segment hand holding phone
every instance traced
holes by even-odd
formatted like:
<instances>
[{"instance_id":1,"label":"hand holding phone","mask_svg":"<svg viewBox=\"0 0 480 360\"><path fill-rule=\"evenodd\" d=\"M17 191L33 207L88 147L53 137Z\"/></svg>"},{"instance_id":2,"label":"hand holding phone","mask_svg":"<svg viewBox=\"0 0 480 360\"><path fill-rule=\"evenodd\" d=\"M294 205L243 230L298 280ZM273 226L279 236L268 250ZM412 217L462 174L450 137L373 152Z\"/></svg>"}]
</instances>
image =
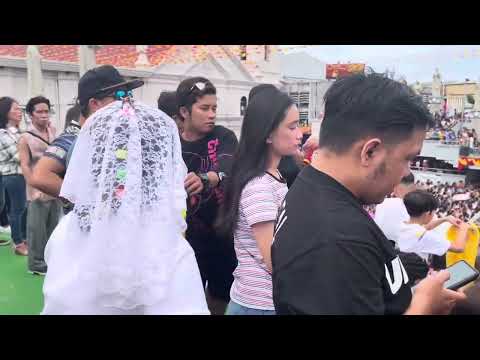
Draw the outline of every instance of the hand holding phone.
<instances>
[{"instance_id":1,"label":"hand holding phone","mask_svg":"<svg viewBox=\"0 0 480 360\"><path fill-rule=\"evenodd\" d=\"M479 274L478 270L472 267L465 261L462 260L445 269L450 273L450 279L444 283L444 287L451 290L457 290L462 287L478 278Z\"/></svg>"},{"instance_id":2,"label":"hand holding phone","mask_svg":"<svg viewBox=\"0 0 480 360\"><path fill-rule=\"evenodd\" d=\"M465 299L466 298L465 294L445 288L444 283L450 278L450 274L446 269L438 272L433 272L428 276L419 282L415 288L410 306L405 314L412 315L444 315L449 314L457 302Z\"/></svg>"}]
</instances>

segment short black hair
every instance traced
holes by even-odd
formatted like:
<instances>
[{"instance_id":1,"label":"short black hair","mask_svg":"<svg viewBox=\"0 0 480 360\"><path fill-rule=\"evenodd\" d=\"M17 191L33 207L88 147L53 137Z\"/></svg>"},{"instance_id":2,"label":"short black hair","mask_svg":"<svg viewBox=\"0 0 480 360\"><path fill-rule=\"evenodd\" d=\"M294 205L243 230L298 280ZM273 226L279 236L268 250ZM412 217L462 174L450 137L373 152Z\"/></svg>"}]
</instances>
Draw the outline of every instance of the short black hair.
<instances>
[{"instance_id":1,"label":"short black hair","mask_svg":"<svg viewBox=\"0 0 480 360\"><path fill-rule=\"evenodd\" d=\"M34 97L29 100L26 105L26 111L29 115L33 115L32 114L35 109L35 105L40 104L45 104L48 106L49 110L51 109L51 105L49 100L45 97L41 96L36 96L38 97Z\"/></svg>"},{"instance_id":2,"label":"short black hair","mask_svg":"<svg viewBox=\"0 0 480 360\"><path fill-rule=\"evenodd\" d=\"M109 94L104 93L100 93L102 94L95 95L90 98L89 99L85 104L80 104L80 112L85 118L89 117L90 113L89 104L90 99L102 100L108 97L114 97L114 94L112 93L107 93Z\"/></svg>"},{"instance_id":3,"label":"short black hair","mask_svg":"<svg viewBox=\"0 0 480 360\"><path fill-rule=\"evenodd\" d=\"M414 173L410 173L410 174L406 176L401 179L400 183L404 185L410 185L415 183L415 178L413 174Z\"/></svg>"},{"instance_id":4,"label":"short black hair","mask_svg":"<svg viewBox=\"0 0 480 360\"><path fill-rule=\"evenodd\" d=\"M408 138L414 130L419 129L425 130L433 124L433 118L420 96L416 95L414 91L406 85L388 78L382 74L373 73L369 74L354 74L340 78L328 89L324 96L325 107L324 116L321 125L319 145L339 154L346 152L355 142L369 135L377 136L389 144L396 144Z\"/></svg>"},{"instance_id":5,"label":"short black hair","mask_svg":"<svg viewBox=\"0 0 480 360\"><path fill-rule=\"evenodd\" d=\"M183 80L178 86L176 92L178 107L179 108L183 106L187 108L191 114L192 105L200 98L206 95L216 95L216 89L214 85L207 78L201 77L193 77ZM201 90L194 86L198 83L202 83L206 86Z\"/></svg>"},{"instance_id":6,"label":"short black hair","mask_svg":"<svg viewBox=\"0 0 480 360\"><path fill-rule=\"evenodd\" d=\"M80 116L80 105L78 104L76 104L67 111L65 121L65 129L70 125L72 121L74 121L79 122Z\"/></svg>"},{"instance_id":7,"label":"short black hair","mask_svg":"<svg viewBox=\"0 0 480 360\"><path fill-rule=\"evenodd\" d=\"M178 115L178 105L175 91L165 91L160 94L160 95L157 101L158 107L158 109L162 111L172 118L176 115Z\"/></svg>"},{"instance_id":8,"label":"short black hair","mask_svg":"<svg viewBox=\"0 0 480 360\"><path fill-rule=\"evenodd\" d=\"M412 217L418 217L425 213L436 210L439 206L438 199L434 195L427 191L423 190L415 190L405 195L404 200L404 204L407 210L408 214Z\"/></svg>"}]
</instances>

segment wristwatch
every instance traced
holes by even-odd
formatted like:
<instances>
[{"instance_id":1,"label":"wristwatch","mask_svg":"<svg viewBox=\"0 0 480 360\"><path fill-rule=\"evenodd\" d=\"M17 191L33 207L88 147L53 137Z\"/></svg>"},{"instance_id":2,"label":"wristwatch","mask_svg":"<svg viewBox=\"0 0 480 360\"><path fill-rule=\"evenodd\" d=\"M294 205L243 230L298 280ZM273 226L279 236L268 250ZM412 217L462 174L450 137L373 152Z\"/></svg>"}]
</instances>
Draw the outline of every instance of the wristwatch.
<instances>
[{"instance_id":1,"label":"wristwatch","mask_svg":"<svg viewBox=\"0 0 480 360\"><path fill-rule=\"evenodd\" d=\"M226 178L226 174L223 172L218 172L217 175L219 179L219 183L220 183Z\"/></svg>"},{"instance_id":2,"label":"wristwatch","mask_svg":"<svg viewBox=\"0 0 480 360\"><path fill-rule=\"evenodd\" d=\"M205 173L198 173L197 176L201 179L204 189L203 189L204 191L210 187L210 182L207 174Z\"/></svg>"}]
</instances>

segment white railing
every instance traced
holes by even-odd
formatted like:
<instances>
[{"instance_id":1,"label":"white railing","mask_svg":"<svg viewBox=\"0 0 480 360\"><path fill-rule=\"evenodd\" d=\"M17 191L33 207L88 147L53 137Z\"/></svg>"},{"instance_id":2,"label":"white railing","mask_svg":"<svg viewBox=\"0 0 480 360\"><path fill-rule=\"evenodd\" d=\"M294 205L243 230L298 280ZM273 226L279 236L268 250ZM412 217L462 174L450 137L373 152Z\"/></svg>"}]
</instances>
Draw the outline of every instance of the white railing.
<instances>
[{"instance_id":1,"label":"white railing","mask_svg":"<svg viewBox=\"0 0 480 360\"><path fill-rule=\"evenodd\" d=\"M410 166L411 171L412 170L423 171L427 171L435 173L440 173L438 172L449 174L455 174L462 175L465 173L461 170L455 169L447 169L437 168L425 167L419 166L421 167L414 166Z\"/></svg>"}]
</instances>

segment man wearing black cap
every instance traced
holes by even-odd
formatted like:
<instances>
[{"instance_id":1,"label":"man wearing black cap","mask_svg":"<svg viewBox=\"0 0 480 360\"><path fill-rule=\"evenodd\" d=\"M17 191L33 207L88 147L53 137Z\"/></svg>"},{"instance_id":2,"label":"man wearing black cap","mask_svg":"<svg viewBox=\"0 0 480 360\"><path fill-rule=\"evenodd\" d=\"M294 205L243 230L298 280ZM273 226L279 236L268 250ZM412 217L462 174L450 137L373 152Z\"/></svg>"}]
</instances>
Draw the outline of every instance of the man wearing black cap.
<instances>
[{"instance_id":1,"label":"man wearing black cap","mask_svg":"<svg viewBox=\"0 0 480 360\"><path fill-rule=\"evenodd\" d=\"M72 121L69 127L56 139L51 144L47 149L44 155L38 162L33 172L32 182L32 186L52 196L58 197L67 168L69 156L81 127L88 117L97 111L113 102L118 98L124 96L130 91L143 85L143 81L137 79L130 81L126 81L112 65L103 65L88 71L80 78L78 86L78 94L77 103L80 107L81 114L79 122Z\"/></svg>"}]
</instances>

